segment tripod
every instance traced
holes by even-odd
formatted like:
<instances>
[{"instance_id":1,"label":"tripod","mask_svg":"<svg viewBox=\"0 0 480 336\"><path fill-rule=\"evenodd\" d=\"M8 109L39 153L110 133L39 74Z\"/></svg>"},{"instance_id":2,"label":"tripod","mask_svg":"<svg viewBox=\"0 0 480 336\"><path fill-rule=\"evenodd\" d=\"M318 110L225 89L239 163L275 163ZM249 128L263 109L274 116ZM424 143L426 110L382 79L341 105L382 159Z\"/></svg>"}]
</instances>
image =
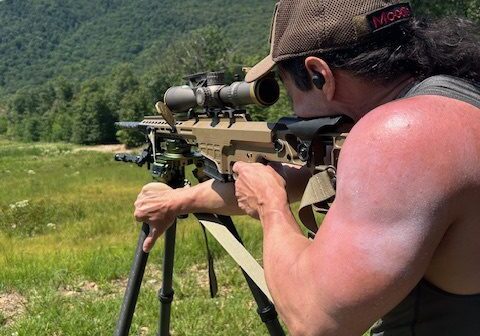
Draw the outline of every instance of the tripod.
<instances>
[{"instance_id":1,"label":"tripod","mask_svg":"<svg viewBox=\"0 0 480 336\"><path fill-rule=\"evenodd\" d=\"M257 312L271 336L285 336L284 332L278 320L275 308L269 297L268 291L264 283L263 272L261 278L255 270L254 263L242 262L239 260L248 259L238 247L243 244L231 218L227 216L204 214L194 214L200 224L207 228L224 247L231 246L227 250L242 267L242 271L258 307ZM151 149L146 150L141 156L134 156L126 154L119 154L114 158L118 161L132 162L142 165L147 162L147 158L153 158L151 170L154 180L165 183L173 188L180 188L186 186L185 171L186 166L194 163L198 165L200 157L191 152L191 145L178 140L167 140L164 149L161 153L145 153ZM115 336L124 336L128 335L135 310L136 304L149 254L142 251L143 243L149 232L149 224L143 223L138 240L134 258L130 273L129 278L115 332ZM173 274L176 231L176 220L166 231L164 249L162 286L158 293L158 298L160 302L160 312L158 324L158 336L170 336L170 328L171 306L174 297L173 282ZM197 177L200 181L204 178L198 174Z\"/></svg>"}]
</instances>

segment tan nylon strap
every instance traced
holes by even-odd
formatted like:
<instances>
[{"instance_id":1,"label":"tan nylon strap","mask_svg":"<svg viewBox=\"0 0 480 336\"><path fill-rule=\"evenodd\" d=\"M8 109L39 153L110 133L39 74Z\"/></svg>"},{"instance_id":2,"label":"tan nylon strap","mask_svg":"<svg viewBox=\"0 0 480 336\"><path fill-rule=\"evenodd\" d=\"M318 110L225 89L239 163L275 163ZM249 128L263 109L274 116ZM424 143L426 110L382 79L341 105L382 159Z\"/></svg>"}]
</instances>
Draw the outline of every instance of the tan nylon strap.
<instances>
[{"instance_id":1,"label":"tan nylon strap","mask_svg":"<svg viewBox=\"0 0 480 336\"><path fill-rule=\"evenodd\" d=\"M225 226L218 222L213 215L209 220L208 215L203 214L199 215L196 215L199 221L222 246L235 261L250 277L268 298L269 300L273 302L271 295L267 287L263 269L253 257L245 248L232 234Z\"/></svg>"},{"instance_id":2,"label":"tan nylon strap","mask_svg":"<svg viewBox=\"0 0 480 336\"><path fill-rule=\"evenodd\" d=\"M335 173L333 168L328 168L312 176L309 181L301 200L299 212L299 217L303 224L312 232L316 232L318 228L314 215L313 210L327 211L328 207L327 201L335 196L335 190L332 184L332 179ZM321 206L325 206L323 210Z\"/></svg>"}]
</instances>

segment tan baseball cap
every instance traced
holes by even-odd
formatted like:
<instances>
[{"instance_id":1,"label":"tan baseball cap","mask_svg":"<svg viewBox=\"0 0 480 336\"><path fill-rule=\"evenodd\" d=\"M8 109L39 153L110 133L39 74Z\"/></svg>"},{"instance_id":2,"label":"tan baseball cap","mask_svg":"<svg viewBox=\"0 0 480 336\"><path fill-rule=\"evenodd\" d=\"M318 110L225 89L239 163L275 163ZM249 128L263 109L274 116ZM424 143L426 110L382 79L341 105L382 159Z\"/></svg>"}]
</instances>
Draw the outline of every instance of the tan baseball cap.
<instances>
[{"instance_id":1,"label":"tan baseball cap","mask_svg":"<svg viewBox=\"0 0 480 336\"><path fill-rule=\"evenodd\" d=\"M248 83L254 81L265 75L273 69L277 62L307 55L339 49L343 49L367 40L378 32L411 19L413 14L409 3L396 0L281 0L276 5L271 28L270 39L271 53L247 72L245 79Z\"/></svg>"}]
</instances>

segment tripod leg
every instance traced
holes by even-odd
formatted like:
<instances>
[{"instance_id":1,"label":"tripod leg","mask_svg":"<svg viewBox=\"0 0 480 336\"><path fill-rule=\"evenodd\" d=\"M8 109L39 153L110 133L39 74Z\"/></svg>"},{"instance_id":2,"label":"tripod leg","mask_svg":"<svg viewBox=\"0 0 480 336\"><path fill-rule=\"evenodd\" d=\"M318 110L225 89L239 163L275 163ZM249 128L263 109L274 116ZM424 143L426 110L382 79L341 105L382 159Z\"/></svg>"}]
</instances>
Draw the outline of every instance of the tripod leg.
<instances>
[{"instance_id":1,"label":"tripod leg","mask_svg":"<svg viewBox=\"0 0 480 336\"><path fill-rule=\"evenodd\" d=\"M136 304L148 257L148 253L143 252L143 243L149 232L149 228L148 224L143 223L140 233L135 253L134 261L132 265L127 286L125 293L124 298L114 336L127 336L129 332Z\"/></svg>"},{"instance_id":2,"label":"tripod leg","mask_svg":"<svg viewBox=\"0 0 480 336\"><path fill-rule=\"evenodd\" d=\"M173 300L174 292L172 287L173 281L174 253L175 253L176 225L176 221L165 233L165 246L163 264L163 273L162 286L158 293L158 297L161 304L160 308L159 331L159 336L169 336L171 309L171 304Z\"/></svg>"},{"instance_id":3,"label":"tripod leg","mask_svg":"<svg viewBox=\"0 0 480 336\"><path fill-rule=\"evenodd\" d=\"M245 271L242 270L247 283L258 306L257 312L262 320L266 326L271 336L284 336L285 334L278 320L276 311L274 305L260 289L256 284ZM237 240L243 245L241 238L231 218L232 217L217 215L218 219L222 222Z\"/></svg>"}]
</instances>

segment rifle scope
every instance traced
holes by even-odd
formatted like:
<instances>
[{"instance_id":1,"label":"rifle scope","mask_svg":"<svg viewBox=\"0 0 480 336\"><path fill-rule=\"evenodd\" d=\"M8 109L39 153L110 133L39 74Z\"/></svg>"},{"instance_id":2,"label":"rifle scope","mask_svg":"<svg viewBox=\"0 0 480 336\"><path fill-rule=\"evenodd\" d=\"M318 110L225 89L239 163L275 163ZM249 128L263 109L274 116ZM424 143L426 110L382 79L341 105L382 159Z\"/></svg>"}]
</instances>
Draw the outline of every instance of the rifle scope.
<instances>
[{"instance_id":1,"label":"rifle scope","mask_svg":"<svg viewBox=\"0 0 480 336\"><path fill-rule=\"evenodd\" d=\"M278 84L273 76L266 76L254 82L250 83L239 81L234 82L230 85L224 85L224 72L212 72L204 74L199 74L202 76L199 82L199 75L193 75L189 77L190 81L190 85L177 86L171 87L165 92L164 98L164 102L173 113L181 113L196 107L211 108L238 107L253 104L265 107L271 106L278 101L280 92ZM193 83L191 78L195 78L197 82Z\"/></svg>"}]
</instances>

